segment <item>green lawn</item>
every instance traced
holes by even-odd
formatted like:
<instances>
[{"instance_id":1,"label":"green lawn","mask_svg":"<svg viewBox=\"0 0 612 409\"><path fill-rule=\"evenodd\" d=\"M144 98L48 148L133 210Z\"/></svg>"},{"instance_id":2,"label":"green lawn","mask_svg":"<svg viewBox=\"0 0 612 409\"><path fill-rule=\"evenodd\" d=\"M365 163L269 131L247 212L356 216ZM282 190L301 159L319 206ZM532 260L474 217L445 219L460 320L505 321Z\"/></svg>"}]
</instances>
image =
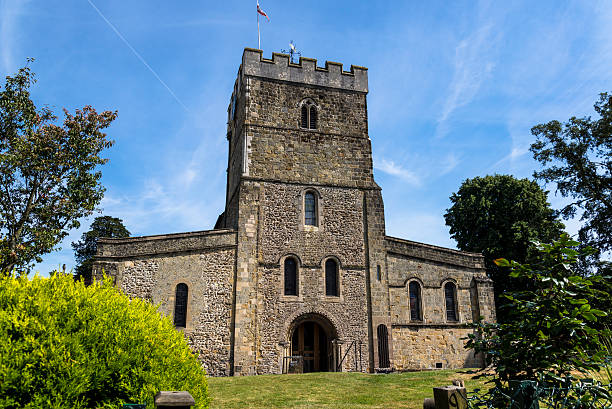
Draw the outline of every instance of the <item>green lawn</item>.
<instances>
[{"instance_id":1,"label":"green lawn","mask_svg":"<svg viewBox=\"0 0 612 409\"><path fill-rule=\"evenodd\" d=\"M483 387L485 379L473 379L472 370L440 370L436 371L384 374L338 373L314 373L299 375L266 375L242 377L209 378L209 391L212 398L211 408L394 408L408 408L421 409L425 397L433 397L432 387L451 384L453 379L463 379L468 390Z\"/></svg>"}]
</instances>

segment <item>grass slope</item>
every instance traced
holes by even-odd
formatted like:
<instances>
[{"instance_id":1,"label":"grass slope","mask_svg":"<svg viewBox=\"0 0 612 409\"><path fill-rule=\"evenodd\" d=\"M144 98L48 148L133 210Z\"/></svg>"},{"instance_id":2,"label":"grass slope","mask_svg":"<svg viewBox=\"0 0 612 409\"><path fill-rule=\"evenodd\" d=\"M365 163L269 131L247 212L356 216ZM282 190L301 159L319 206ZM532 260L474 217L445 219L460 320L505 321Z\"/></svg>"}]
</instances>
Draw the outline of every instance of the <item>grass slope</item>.
<instances>
[{"instance_id":1,"label":"grass slope","mask_svg":"<svg viewBox=\"0 0 612 409\"><path fill-rule=\"evenodd\" d=\"M314 373L299 375L267 375L239 377L209 378L209 390L212 400L210 407L214 408L408 408L421 409L425 397L433 397L432 387L451 384L453 379L463 379L469 391L484 386L485 379L473 380L471 372L467 370L442 370L436 371L383 374L339 373Z\"/></svg>"}]
</instances>

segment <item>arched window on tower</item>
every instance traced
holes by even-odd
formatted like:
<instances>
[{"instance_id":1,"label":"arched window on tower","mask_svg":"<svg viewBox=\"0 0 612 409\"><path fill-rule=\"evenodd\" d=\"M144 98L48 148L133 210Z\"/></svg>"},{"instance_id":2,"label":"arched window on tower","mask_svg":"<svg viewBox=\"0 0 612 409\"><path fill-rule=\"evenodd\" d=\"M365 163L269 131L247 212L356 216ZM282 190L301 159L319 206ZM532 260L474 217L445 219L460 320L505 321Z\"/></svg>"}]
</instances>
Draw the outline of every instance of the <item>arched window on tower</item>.
<instances>
[{"instance_id":1,"label":"arched window on tower","mask_svg":"<svg viewBox=\"0 0 612 409\"><path fill-rule=\"evenodd\" d=\"M388 335L388 331L386 325L380 324L377 328L378 348L379 368L389 368L390 366L389 358Z\"/></svg>"},{"instance_id":2,"label":"arched window on tower","mask_svg":"<svg viewBox=\"0 0 612 409\"><path fill-rule=\"evenodd\" d=\"M295 258L291 257L287 257L284 262L284 295L294 296L298 296L298 277L297 264Z\"/></svg>"},{"instance_id":3,"label":"arched window on tower","mask_svg":"<svg viewBox=\"0 0 612 409\"><path fill-rule=\"evenodd\" d=\"M446 313L447 321L458 321L457 315L456 304L456 288L455 284L451 282L447 282L444 287L445 295Z\"/></svg>"},{"instance_id":4,"label":"arched window on tower","mask_svg":"<svg viewBox=\"0 0 612 409\"><path fill-rule=\"evenodd\" d=\"M307 100L302 103L301 110L301 114L300 127L306 129L317 129L317 110L315 105L311 100Z\"/></svg>"},{"instance_id":5,"label":"arched window on tower","mask_svg":"<svg viewBox=\"0 0 612 409\"><path fill-rule=\"evenodd\" d=\"M317 202L315 193L311 191L307 191L304 196L304 224L311 226L318 226L317 213Z\"/></svg>"},{"instance_id":6,"label":"arched window on tower","mask_svg":"<svg viewBox=\"0 0 612 409\"><path fill-rule=\"evenodd\" d=\"M179 283L176 287L175 299L174 320L174 325L177 327L186 327L187 304L188 298L188 286L183 283Z\"/></svg>"},{"instance_id":7,"label":"arched window on tower","mask_svg":"<svg viewBox=\"0 0 612 409\"><path fill-rule=\"evenodd\" d=\"M421 289L419 283L416 281L411 281L409 285L410 310L410 319L413 321L422 321L421 304Z\"/></svg>"},{"instance_id":8,"label":"arched window on tower","mask_svg":"<svg viewBox=\"0 0 612 409\"><path fill-rule=\"evenodd\" d=\"M326 296L339 296L338 285L338 267L337 262L333 259L328 259L325 263L325 280Z\"/></svg>"}]
</instances>

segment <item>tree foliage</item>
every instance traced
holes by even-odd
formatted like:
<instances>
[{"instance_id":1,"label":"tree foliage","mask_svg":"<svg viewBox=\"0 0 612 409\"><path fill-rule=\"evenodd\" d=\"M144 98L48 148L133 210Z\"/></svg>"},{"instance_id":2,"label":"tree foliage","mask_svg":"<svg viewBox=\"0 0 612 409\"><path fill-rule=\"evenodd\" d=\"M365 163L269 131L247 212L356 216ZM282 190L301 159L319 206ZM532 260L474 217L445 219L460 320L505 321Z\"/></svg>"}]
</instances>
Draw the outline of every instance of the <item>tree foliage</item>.
<instances>
[{"instance_id":1,"label":"tree foliage","mask_svg":"<svg viewBox=\"0 0 612 409\"><path fill-rule=\"evenodd\" d=\"M101 174L98 167L108 161L99 155L114 143L101 131L108 127L115 118L117 113L106 111L99 114L89 105L71 114L65 108L63 124L56 124L57 117L47 107L37 108L31 98L30 88L35 82L35 77L28 66L20 69L16 75L6 77L4 88L0 90L0 272L9 274L12 270L27 271L36 261L41 262L40 256L51 251L67 234L68 230L79 226L79 218L90 215L102 198L104 190L100 183Z\"/></svg>"},{"instance_id":2,"label":"tree foliage","mask_svg":"<svg viewBox=\"0 0 612 409\"><path fill-rule=\"evenodd\" d=\"M198 408L208 408L207 382L204 369L186 343L183 333L175 329L168 317L162 317L154 304L137 298L131 299L107 281L86 287L82 281L74 281L71 276L58 273L47 279L36 276L31 280L25 277L0 276L0 388L0 407L8 409L26 408L102 408L119 407L121 403L146 403L152 408L154 395L160 390L187 390L195 397Z\"/></svg>"},{"instance_id":3,"label":"tree foliage","mask_svg":"<svg viewBox=\"0 0 612 409\"><path fill-rule=\"evenodd\" d=\"M572 202L561 209L561 213L565 219L575 216L581 210L581 219L584 223L579 232L580 241L603 252L612 250L612 175L612 94L602 93L594 108L600 118L594 120L589 117L581 118L572 117L565 123L554 121L534 126L531 131L537 139L530 148L536 160L544 166L543 170L533 173L536 178L547 183L556 182L557 190L562 196L573 198Z\"/></svg>"},{"instance_id":4,"label":"tree foliage","mask_svg":"<svg viewBox=\"0 0 612 409\"><path fill-rule=\"evenodd\" d=\"M576 262L581 253L578 249L579 243L571 240L565 232L559 239L551 244L538 245L539 256L533 264L524 264L504 259L495 260L499 265L511 268L510 280L520 279L531 283L526 289L502 295L508 300L505 308L510 319L505 323L498 324L482 323L475 324L479 331L471 336L465 348L474 348L476 352L484 352L488 364L492 365L496 372L498 386L513 380L539 380L543 377L553 381L571 377L571 371L598 371L605 363L607 352L602 341L611 334L609 330L599 328L598 323L608 312L592 307L592 301L601 298L610 300L611 294L598 290L595 282L603 277L585 278L576 272Z\"/></svg>"},{"instance_id":5,"label":"tree foliage","mask_svg":"<svg viewBox=\"0 0 612 409\"><path fill-rule=\"evenodd\" d=\"M564 226L557 219L547 200L547 194L534 182L527 179L517 179L509 175L494 175L464 180L457 192L450 197L452 204L444 216L446 223L450 228L451 237L455 239L460 250L474 252L480 252L484 255L487 270L494 283L495 296L498 309L498 319L502 321L506 319L504 312L499 308L507 301L499 296L504 292L521 288L523 284L518 280L510 282L508 279L509 269L497 266L493 261L497 258L505 257L524 263L537 252L531 243L535 241L549 242L558 237Z\"/></svg>"},{"instance_id":6,"label":"tree foliage","mask_svg":"<svg viewBox=\"0 0 612 409\"><path fill-rule=\"evenodd\" d=\"M75 253L75 258L77 265L75 273L76 278L84 278L87 284L91 281L91 277L93 260L97 250L97 240L104 237L109 238L122 238L129 237L130 233L125 227L121 219L109 216L101 216L95 218L90 227L90 230L82 234L81 240L72 243L72 247Z\"/></svg>"}]
</instances>

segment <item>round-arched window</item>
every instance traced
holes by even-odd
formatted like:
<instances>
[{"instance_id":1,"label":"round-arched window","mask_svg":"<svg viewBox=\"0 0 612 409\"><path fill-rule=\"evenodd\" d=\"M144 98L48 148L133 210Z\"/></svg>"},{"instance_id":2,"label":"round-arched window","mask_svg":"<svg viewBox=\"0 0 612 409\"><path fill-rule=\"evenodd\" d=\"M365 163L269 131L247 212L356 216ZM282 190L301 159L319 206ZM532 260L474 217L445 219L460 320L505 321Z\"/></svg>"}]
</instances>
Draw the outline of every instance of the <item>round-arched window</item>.
<instances>
[{"instance_id":1,"label":"round-arched window","mask_svg":"<svg viewBox=\"0 0 612 409\"><path fill-rule=\"evenodd\" d=\"M284 262L284 295L297 296L298 294L298 280L297 263L294 257L287 257Z\"/></svg>"},{"instance_id":2,"label":"round-arched window","mask_svg":"<svg viewBox=\"0 0 612 409\"><path fill-rule=\"evenodd\" d=\"M318 226L317 213L317 202L316 198L315 193L311 191L307 191L304 196L304 224L310 226Z\"/></svg>"},{"instance_id":3,"label":"round-arched window","mask_svg":"<svg viewBox=\"0 0 612 409\"><path fill-rule=\"evenodd\" d=\"M445 297L446 311L446 315L447 321L458 321L456 306L456 288L455 284L451 282L447 282L444 287Z\"/></svg>"},{"instance_id":4,"label":"round-arched window","mask_svg":"<svg viewBox=\"0 0 612 409\"><path fill-rule=\"evenodd\" d=\"M325 278L326 296L339 296L338 285L338 266L335 260L330 258L326 260L325 265Z\"/></svg>"},{"instance_id":5,"label":"round-arched window","mask_svg":"<svg viewBox=\"0 0 612 409\"><path fill-rule=\"evenodd\" d=\"M188 286L184 283L179 283L176 287L175 297L174 320L174 325L177 327L186 327L187 304L188 300Z\"/></svg>"},{"instance_id":6,"label":"round-arched window","mask_svg":"<svg viewBox=\"0 0 612 409\"><path fill-rule=\"evenodd\" d=\"M410 311L410 319L413 321L422 321L421 302L421 287L417 281L411 281L409 284Z\"/></svg>"}]
</instances>

